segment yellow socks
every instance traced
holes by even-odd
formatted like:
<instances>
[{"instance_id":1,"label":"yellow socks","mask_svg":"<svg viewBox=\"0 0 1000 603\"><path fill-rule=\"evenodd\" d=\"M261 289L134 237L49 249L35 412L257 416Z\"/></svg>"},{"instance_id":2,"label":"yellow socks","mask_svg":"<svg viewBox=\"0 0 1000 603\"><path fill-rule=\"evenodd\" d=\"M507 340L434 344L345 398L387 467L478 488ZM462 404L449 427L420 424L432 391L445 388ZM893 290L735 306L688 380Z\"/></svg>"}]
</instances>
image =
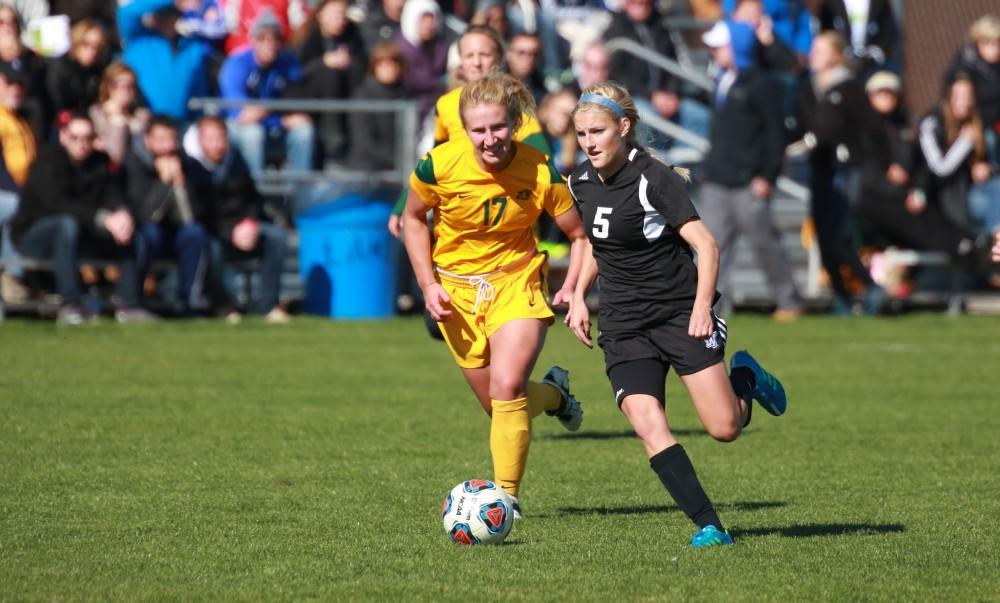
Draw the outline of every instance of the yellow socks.
<instances>
[{"instance_id":1,"label":"yellow socks","mask_svg":"<svg viewBox=\"0 0 1000 603\"><path fill-rule=\"evenodd\" d=\"M531 436L531 416L529 398L525 397L507 401L492 400L493 413L491 422L490 445L494 467L495 482L511 495L517 496L521 480L524 474Z\"/></svg>"},{"instance_id":2,"label":"yellow socks","mask_svg":"<svg viewBox=\"0 0 1000 603\"><path fill-rule=\"evenodd\" d=\"M560 392L553 386L540 383L528 380L526 388L530 415L533 417L537 416L544 411L555 411L560 408L562 400Z\"/></svg>"}]
</instances>

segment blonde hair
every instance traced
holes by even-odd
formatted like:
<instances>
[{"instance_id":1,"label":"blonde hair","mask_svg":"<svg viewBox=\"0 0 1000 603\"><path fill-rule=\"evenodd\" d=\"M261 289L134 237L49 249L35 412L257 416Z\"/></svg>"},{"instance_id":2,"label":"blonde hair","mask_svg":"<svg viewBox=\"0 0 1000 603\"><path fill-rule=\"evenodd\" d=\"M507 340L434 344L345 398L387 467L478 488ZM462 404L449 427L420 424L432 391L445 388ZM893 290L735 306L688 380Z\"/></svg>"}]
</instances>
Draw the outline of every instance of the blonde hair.
<instances>
[{"instance_id":1,"label":"blonde hair","mask_svg":"<svg viewBox=\"0 0 1000 603\"><path fill-rule=\"evenodd\" d=\"M128 65L121 61L116 61L107 66L103 74L99 88L98 103L103 103L110 98L111 90L111 85L114 80L123 75L131 76L138 97L137 77L134 71Z\"/></svg>"},{"instance_id":2,"label":"blonde hair","mask_svg":"<svg viewBox=\"0 0 1000 603\"><path fill-rule=\"evenodd\" d=\"M830 44L834 51L834 53L839 59L839 63L843 63L845 59L845 53L847 46L847 42L845 37L841 33L834 30L828 30L816 35L814 42L818 40L823 40Z\"/></svg>"},{"instance_id":3,"label":"blonde hair","mask_svg":"<svg viewBox=\"0 0 1000 603\"><path fill-rule=\"evenodd\" d=\"M625 140L633 146L641 150L645 150L637 141L638 124L640 119L636 105L630 94L624 86L612 81L608 81L589 86L582 94L593 94L605 97L620 106L624 113L624 119L629 119L630 127ZM572 114L573 118L580 111L598 110L602 112L616 123L622 118L610 108L594 102L579 102ZM650 156L670 168L686 182L691 182L690 169L670 165L660 159L654 154L650 152Z\"/></svg>"},{"instance_id":4,"label":"blonde hair","mask_svg":"<svg viewBox=\"0 0 1000 603\"><path fill-rule=\"evenodd\" d=\"M82 45L87 34L92 31L96 30L101 34L102 40L102 44L101 48L97 53L99 63L102 56L103 57L108 45L107 34L100 22L91 18L85 18L80 21L71 27L70 34L71 47L70 52L73 53Z\"/></svg>"},{"instance_id":5,"label":"blonde hair","mask_svg":"<svg viewBox=\"0 0 1000 603\"><path fill-rule=\"evenodd\" d=\"M521 81L513 76L501 72L496 68L483 78L475 82L467 84L462 90L459 100L459 111L464 127L465 121L464 114L467 108L482 105L500 105L506 107L511 128L511 135L522 126L524 115L535 116L535 105L534 98Z\"/></svg>"},{"instance_id":6,"label":"blonde hair","mask_svg":"<svg viewBox=\"0 0 1000 603\"><path fill-rule=\"evenodd\" d=\"M970 29L970 36L973 41L978 43L984 41L1000 39L1000 16L989 14L981 17L974 22Z\"/></svg>"},{"instance_id":7,"label":"blonde hair","mask_svg":"<svg viewBox=\"0 0 1000 603\"><path fill-rule=\"evenodd\" d=\"M456 42L456 47L460 52L462 41L467 37L473 35L482 35L488 38L494 43L496 50L496 55L498 62L502 62L506 50L506 46L498 31L487 25L470 25L458 38Z\"/></svg>"},{"instance_id":8,"label":"blonde hair","mask_svg":"<svg viewBox=\"0 0 1000 603\"><path fill-rule=\"evenodd\" d=\"M621 107L624 113L624 119L628 119L630 123L630 128L625 140L633 144L637 144L636 139L637 126L640 119L635 103L626 88L615 82L608 81L589 86L582 94L592 94L604 97L612 101ZM572 114L573 118L580 111L598 110L604 113L616 123L622 118L611 109L601 104L590 102L578 103Z\"/></svg>"}]
</instances>

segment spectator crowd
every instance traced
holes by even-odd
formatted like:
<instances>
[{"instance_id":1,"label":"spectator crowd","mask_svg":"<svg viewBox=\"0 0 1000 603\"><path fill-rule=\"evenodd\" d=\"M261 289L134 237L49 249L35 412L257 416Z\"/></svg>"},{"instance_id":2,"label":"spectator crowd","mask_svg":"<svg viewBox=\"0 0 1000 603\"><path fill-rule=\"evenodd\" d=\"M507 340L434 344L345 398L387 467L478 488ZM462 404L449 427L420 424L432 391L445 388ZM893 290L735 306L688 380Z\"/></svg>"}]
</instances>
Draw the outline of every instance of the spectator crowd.
<instances>
[{"instance_id":1,"label":"spectator crowd","mask_svg":"<svg viewBox=\"0 0 1000 603\"><path fill-rule=\"evenodd\" d=\"M992 287L1000 283L982 262L1000 222L1000 15L983 15L970 24L968 38L940 78L941 100L914 120L906 113L900 20L889 0L201 0L0 0L0 223L3 227L1 293L8 302L31 296L36 285L24 259L47 262L59 302L58 321L80 325L95 311L85 301L88 283L112 281L114 315L121 321L155 320L147 300L155 294L172 300L170 312L184 316L212 312L234 321L249 310L281 323L289 318L281 302L281 275L288 244L287 222L256 187L269 168L306 173L336 162L355 169L392 170L400 137L393 114L276 112L253 102L280 99L409 99L417 102L421 131L409 133L432 144L437 99L471 77L462 72L468 53L455 43L467 25L488 26L503 44L497 57L535 96L544 146L557 170L565 174L582 160L570 116L581 90L609 78L627 86L645 117L640 140L666 158L686 147L653 125L667 121L709 141L709 151L691 161L699 182L698 209L721 245L720 290L726 294L737 237L745 237L777 300L776 319L795 319L803 307L767 203L797 152L811 196L810 219L838 314L880 311L889 293L859 256L859 249L895 246L942 253ZM713 82L710 90L624 52L610 52L606 42L624 37ZM239 307L225 274L232 263L252 264L260 285L245 307ZM202 96L233 100L219 115L202 115L189 101ZM156 278L156 269L165 259L177 266L175 284ZM677 17L694 17L698 31L678 28Z\"/></svg>"}]
</instances>

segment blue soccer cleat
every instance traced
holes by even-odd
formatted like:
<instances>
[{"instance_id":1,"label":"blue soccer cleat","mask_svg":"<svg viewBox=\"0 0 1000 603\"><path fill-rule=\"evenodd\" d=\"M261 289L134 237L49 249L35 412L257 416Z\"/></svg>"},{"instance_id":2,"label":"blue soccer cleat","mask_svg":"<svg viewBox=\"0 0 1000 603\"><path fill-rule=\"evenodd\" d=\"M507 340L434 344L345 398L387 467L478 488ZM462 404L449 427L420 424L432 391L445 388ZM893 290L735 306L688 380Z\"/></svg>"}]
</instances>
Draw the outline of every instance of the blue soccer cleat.
<instances>
[{"instance_id":1,"label":"blue soccer cleat","mask_svg":"<svg viewBox=\"0 0 1000 603\"><path fill-rule=\"evenodd\" d=\"M691 546L695 548L700 548L724 545L732 545L734 542L732 538L727 532L718 530L714 525L708 525L697 532L691 539Z\"/></svg>"},{"instance_id":2,"label":"blue soccer cleat","mask_svg":"<svg viewBox=\"0 0 1000 603\"><path fill-rule=\"evenodd\" d=\"M762 368L756 360L746 351L737 351L732 357L730 362L731 370L740 367L747 367L754 373L756 384L754 389L751 393L752 398L758 402L766 411L775 416L780 416L786 411L787 401L784 389L779 380Z\"/></svg>"}]
</instances>

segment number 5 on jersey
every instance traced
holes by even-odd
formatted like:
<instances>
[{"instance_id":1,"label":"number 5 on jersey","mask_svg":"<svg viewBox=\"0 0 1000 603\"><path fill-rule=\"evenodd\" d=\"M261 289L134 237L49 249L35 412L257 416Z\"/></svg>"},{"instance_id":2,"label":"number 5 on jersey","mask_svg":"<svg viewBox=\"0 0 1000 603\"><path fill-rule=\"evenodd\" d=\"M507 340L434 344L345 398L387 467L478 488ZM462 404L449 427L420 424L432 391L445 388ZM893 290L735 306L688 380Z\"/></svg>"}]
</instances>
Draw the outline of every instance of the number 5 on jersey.
<instances>
[{"instance_id":1,"label":"number 5 on jersey","mask_svg":"<svg viewBox=\"0 0 1000 603\"><path fill-rule=\"evenodd\" d=\"M609 237L610 223L608 216L612 213L612 208L597 206L594 218L594 226L592 230L594 237L603 239Z\"/></svg>"}]
</instances>

